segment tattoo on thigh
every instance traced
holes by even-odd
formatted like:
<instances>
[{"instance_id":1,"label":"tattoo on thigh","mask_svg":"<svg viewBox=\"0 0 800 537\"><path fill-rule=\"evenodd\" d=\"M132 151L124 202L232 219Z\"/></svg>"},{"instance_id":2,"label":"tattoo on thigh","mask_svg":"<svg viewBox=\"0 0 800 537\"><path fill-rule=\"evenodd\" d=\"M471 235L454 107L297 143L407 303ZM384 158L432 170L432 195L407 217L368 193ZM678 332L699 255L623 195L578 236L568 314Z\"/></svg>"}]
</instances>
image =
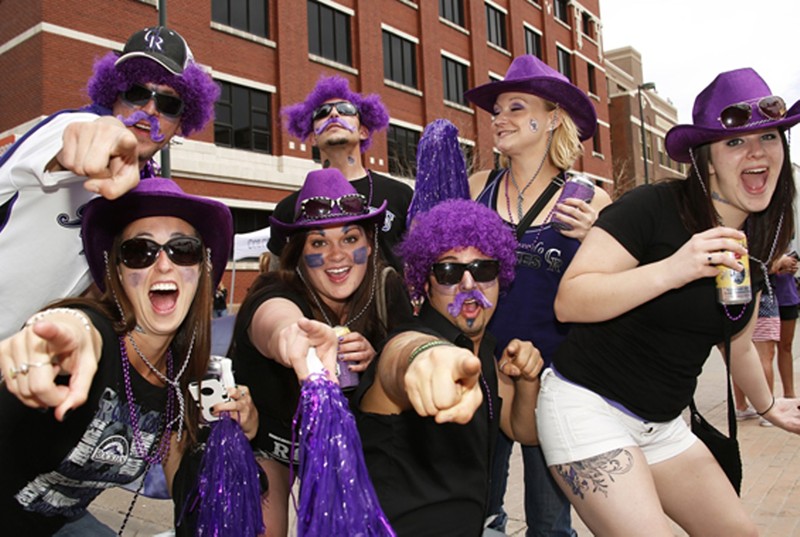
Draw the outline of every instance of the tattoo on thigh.
<instances>
[{"instance_id":1,"label":"tattoo on thigh","mask_svg":"<svg viewBox=\"0 0 800 537\"><path fill-rule=\"evenodd\" d=\"M586 492L599 492L607 497L609 484L615 481L614 476L627 473L633 468L633 455L626 449L618 449L600 455L571 463L553 466L555 470L575 495L584 500Z\"/></svg>"}]
</instances>

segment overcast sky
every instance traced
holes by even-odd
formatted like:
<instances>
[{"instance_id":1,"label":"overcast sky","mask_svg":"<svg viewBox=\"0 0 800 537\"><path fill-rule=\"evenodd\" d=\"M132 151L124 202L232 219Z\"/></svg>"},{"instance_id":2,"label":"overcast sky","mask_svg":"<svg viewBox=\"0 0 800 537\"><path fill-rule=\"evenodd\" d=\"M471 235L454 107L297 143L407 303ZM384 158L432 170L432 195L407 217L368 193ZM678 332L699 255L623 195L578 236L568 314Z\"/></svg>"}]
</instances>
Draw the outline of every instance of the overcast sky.
<instances>
[{"instance_id":1,"label":"overcast sky","mask_svg":"<svg viewBox=\"0 0 800 537\"><path fill-rule=\"evenodd\" d=\"M789 107L800 98L800 0L600 0L600 15L603 26L604 48L608 50L630 45L642 54L644 82L655 82L659 95L672 101L678 110L679 123L691 123L691 112L695 96L721 72L744 67L752 67L762 76L774 94L783 97ZM800 124L792 129L792 161L800 164Z\"/></svg>"}]
</instances>

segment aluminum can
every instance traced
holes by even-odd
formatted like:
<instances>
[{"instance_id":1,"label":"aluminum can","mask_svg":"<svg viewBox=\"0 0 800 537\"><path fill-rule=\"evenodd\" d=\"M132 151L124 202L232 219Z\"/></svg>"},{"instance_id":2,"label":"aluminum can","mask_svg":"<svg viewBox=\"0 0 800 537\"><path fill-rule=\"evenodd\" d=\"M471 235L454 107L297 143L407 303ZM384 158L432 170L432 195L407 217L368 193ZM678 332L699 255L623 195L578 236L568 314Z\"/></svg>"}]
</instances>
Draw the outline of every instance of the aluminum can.
<instances>
[{"instance_id":1,"label":"aluminum can","mask_svg":"<svg viewBox=\"0 0 800 537\"><path fill-rule=\"evenodd\" d=\"M583 175L572 175L565 183L558 199L556 203L561 203L568 198L578 198L590 204L594 196L595 186L593 182ZM553 227L562 230L571 230L573 226L564 222L559 219L559 212L556 208L553 213L552 223Z\"/></svg>"},{"instance_id":2,"label":"aluminum can","mask_svg":"<svg viewBox=\"0 0 800 537\"><path fill-rule=\"evenodd\" d=\"M345 389L353 388L359 384L359 373L355 371L350 370L348 361L337 358L336 374L338 379L340 388L344 390ZM337 326L333 328L339 338L351 332L348 327L342 326Z\"/></svg>"},{"instance_id":3,"label":"aluminum can","mask_svg":"<svg viewBox=\"0 0 800 537\"><path fill-rule=\"evenodd\" d=\"M751 280L750 276L749 257L747 254L743 255L735 254L731 252L724 252L728 255L735 257L745 268L741 271L737 271L723 265L718 265L718 274L716 277L717 296L719 303L726 305L744 304L749 303L752 299ZM747 247L747 243L746 238L739 241L742 246Z\"/></svg>"}]
</instances>

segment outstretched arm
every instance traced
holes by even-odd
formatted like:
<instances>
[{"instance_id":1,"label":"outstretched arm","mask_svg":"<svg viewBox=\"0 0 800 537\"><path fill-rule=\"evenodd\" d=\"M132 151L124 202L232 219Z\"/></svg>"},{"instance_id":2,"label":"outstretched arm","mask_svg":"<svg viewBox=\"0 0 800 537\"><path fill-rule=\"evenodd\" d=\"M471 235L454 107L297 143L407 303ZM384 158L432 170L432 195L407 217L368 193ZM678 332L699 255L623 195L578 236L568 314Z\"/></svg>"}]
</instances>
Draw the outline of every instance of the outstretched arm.
<instances>
[{"instance_id":1,"label":"outstretched arm","mask_svg":"<svg viewBox=\"0 0 800 537\"><path fill-rule=\"evenodd\" d=\"M539 351L530 342L513 339L507 346L501 358L497 364L499 393L504 402L502 406L500 427L510 438L527 445L534 445L538 444L535 414L536 403L539 391L539 374L543 366L543 362Z\"/></svg>"}]
</instances>

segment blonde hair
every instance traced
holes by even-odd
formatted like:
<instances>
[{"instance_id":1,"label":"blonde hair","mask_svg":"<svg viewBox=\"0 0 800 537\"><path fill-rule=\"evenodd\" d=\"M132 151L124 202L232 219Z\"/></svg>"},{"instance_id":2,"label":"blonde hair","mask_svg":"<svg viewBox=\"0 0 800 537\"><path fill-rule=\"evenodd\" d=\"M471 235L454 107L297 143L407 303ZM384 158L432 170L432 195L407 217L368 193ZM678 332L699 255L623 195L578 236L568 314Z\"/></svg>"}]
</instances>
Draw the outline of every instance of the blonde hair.
<instances>
[{"instance_id":1,"label":"blonde hair","mask_svg":"<svg viewBox=\"0 0 800 537\"><path fill-rule=\"evenodd\" d=\"M549 150L549 157L554 166L561 170L567 170L571 168L574 163L583 151L583 147L579 137L579 131L575 123L566 111L559 107L554 103L545 100L545 105L549 111L554 111L554 120L558 118L558 124L552 133L553 138ZM502 168L509 167L511 159L502 153L499 158L499 163Z\"/></svg>"}]
</instances>

